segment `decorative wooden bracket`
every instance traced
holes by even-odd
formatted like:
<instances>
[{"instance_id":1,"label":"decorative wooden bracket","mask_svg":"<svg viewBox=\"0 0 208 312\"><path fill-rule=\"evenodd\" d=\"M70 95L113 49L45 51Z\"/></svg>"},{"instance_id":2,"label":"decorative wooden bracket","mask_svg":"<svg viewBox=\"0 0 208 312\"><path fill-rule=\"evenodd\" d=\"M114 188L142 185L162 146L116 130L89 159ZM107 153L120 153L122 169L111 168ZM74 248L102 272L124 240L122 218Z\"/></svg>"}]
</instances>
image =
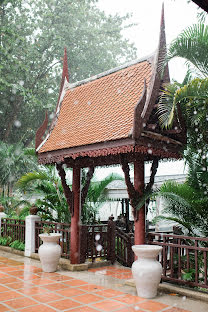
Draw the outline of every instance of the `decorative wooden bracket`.
<instances>
[{"instance_id":1,"label":"decorative wooden bracket","mask_svg":"<svg viewBox=\"0 0 208 312\"><path fill-rule=\"evenodd\" d=\"M154 184L155 176L156 175L159 162L158 158L154 158L152 164L151 168L151 172L150 179L144 190L144 191L143 195L139 195L141 194L136 190L135 189L133 184L130 179L130 175L129 173L130 169L129 168L128 161L123 157L121 157L120 160L122 167L123 173L124 171L125 180L127 188L128 196L129 194L130 203L133 209L134 217L138 218L138 211L137 207L140 201L145 195L151 191ZM147 203L149 203L149 199L148 198Z\"/></svg>"},{"instance_id":2,"label":"decorative wooden bracket","mask_svg":"<svg viewBox=\"0 0 208 312\"><path fill-rule=\"evenodd\" d=\"M56 164L56 167L58 172L61 179L62 184L64 192L67 202L67 203L69 207L70 212L73 216L74 209L73 208L73 193L68 185L67 186L66 179L66 173L64 169L62 164Z\"/></svg>"},{"instance_id":3,"label":"decorative wooden bracket","mask_svg":"<svg viewBox=\"0 0 208 312\"><path fill-rule=\"evenodd\" d=\"M85 202L85 200L87 196L88 191L90 183L94 173L94 169L96 168L92 167L89 167L86 178L85 183L82 189L81 194L81 210Z\"/></svg>"},{"instance_id":4,"label":"decorative wooden bracket","mask_svg":"<svg viewBox=\"0 0 208 312\"><path fill-rule=\"evenodd\" d=\"M129 170L130 172L128 161L124 158L126 157L121 157L120 160L123 172L124 172L126 187L127 185L127 191L129 196L131 207L132 205L134 216L135 214L137 205L138 205L140 198L141 197L138 191L136 191L133 184L130 179L130 177Z\"/></svg>"},{"instance_id":5,"label":"decorative wooden bracket","mask_svg":"<svg viewBox=\"0 0 208 312\"><path fill-rule=\"evenodd\" d=\"M144 190L144 195L148 193L152 190L154 183L155 179L155 175L156 175L159 163L159 162L158 158L154 158L152 164L151 168L151 172L150 179ZM149 197L146 201L146 206L147 208L150 200L150 199ZM146 214L148 211L149 210L146 210Z\"/></svg>"}]
</instances>

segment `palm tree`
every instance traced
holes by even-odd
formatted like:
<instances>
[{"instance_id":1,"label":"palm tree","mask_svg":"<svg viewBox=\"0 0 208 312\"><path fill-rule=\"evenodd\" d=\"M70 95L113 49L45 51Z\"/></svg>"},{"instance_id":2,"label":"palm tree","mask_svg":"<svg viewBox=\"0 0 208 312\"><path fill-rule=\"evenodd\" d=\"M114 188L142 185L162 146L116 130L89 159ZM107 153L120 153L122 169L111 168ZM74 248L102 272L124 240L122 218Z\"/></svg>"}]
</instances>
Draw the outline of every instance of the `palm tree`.
<instances>
[{"instance_id":1,"label":"palm tree","mask_svg":"<svg viewBox=\"0 0 208 312\"><path fill-rule=\"evenodd\" d=\"M167 62L175 57L179 57L184 58L189 66L194 66L194 70L204 77L208 77L208 61L207 57L208 47L208 25L201 23L199 24L195 24L187 28L179 34L177 38L172 41L168 50L166 61Z\"/></svg>"},{"instance_id":2,"label":"palm tree","mask_svg":"<svg viewBox=\"0 0 208 312\"><path fill-rule=\"evenodd\" d=\"M35 204L38 208L42 220L46 220L53 221L57 222L70 223L70 216L68 206L64 195L63 190L60 179L56 170L55 167L51 166L43 167L45 166L40 166L37 171L27 173L20 178L17 183L17 187L22 191L30 196L34 196ZM38 196L37 200L35 198Z\"/></svg>"},{"instance_id":3,"label":"palm tree","mask_svg":"<svg viewBox=\"0 0 208 312\"><path fill-rule=\"evenodd\" d=\"M185 80L181 85L175 82L166 86L160 100L158 111L160 123L162 127L167 128L172 126L174 118L178 119L179 125L181 120L180 115L182 114L187 132L187 146L184 155L190 165L189 159L191 155L192 163L190 169L190 175L193 167L193 162L197 161L199 171L199 165L201 171L208 171L207 163L208 165L208 129L207 125L208 121L208 61L207 57L208 53L208 27L203 24L199 24L187 28L172 42L169 48L165 64L171 59L175 57L180 57L185 58L187 63L189 66L188 75ZM194 79L190 76L191 66L195 67L195 72L199 77ZM195 179L195 184L198 182ZM192 154L195 154L194 158Z\"/></svg>"},{"instance_id":4,"label":"palm tree","mask_svg":"<svg viewBox=\"0 0 208 312\"><path fill-rule=\"evenodd\" d=\"M88 193L84 204L82 208L82 213L81 218L83 223L91 223L95 221L96 219L96 215L101 207L105 202L110 200L107 196L107 191L106 189L108 185L112 182L116 180L123 180L123 178L119 175L115 174L111 174L107 176L107 177L100 181L95 180L95 179L91 181L88 191Z\"/></svg>"},{"instance_id":5,"label":"palm tree","mask_svg":"<svg viewBox=\"0 0 208 312\"><path fill-rule=\"evenodd\" d=\"M207 57L208 53L208 27L203 24L198 25L194 25L184 30L170 45L165 62L166 63L175 57L181 57L186 59L186 62L189 66L189 73L191 65L195 70L195 72L200 78L189 80L181 86L176 83L166 86L163 94L161 97L158 112L162 127L171 127L174 117L176 118L179 113L179 110L182 110L186 123L187 130L191 131L190 136L194 134L193 128L198 130L194 131L202 134L203 138L194 138L202 140L207 143L207 131L205 126L207 122L208 118L208 61Z\"/></svg>"},{"instance_id":6,"label":"palm tree","mask_svg":"<svg viewBox=\"0 0 208 312\"><path fill-rule=\"evenodd\" d=\"M17 185L20 189L31 194L39 194L39 198L35 201L35 205L37 205L42 219L54 221L59 222L70 223L70 215L68 206L63 191L62 184L55 167L49 166L45 167L41 166L38 171L28 173L24 175L18 180ZM81 217L82 223L89 223L94 222L96 214L99 208L107 199L105 189L113 180L124 179L118 175L114 174L111 174L101 181L91 181L88 192L87 197L84 204L82 208L82 212ZM82 180L82 184L84 185L85 175L85 171L83 170Z\"/></svg>"},{"instance_id":7,"label":"palm tree","mask_svg":"<svg viewBox=\"0 0 208 312\"><path fill-rule=\"evenodd\" d=\"M164 183L157 194L159 196L165 200L165 207L162 212L162 214L154 219L154 223L161 220L172 221L176 222L180 225L187 230L189 235L198 236L208 236L208 215L207 213L208 197L204 195L203 191L197 190L193 187L186 183L180 184L173 181L169 181Z\"/></svg>"}]
</instances>

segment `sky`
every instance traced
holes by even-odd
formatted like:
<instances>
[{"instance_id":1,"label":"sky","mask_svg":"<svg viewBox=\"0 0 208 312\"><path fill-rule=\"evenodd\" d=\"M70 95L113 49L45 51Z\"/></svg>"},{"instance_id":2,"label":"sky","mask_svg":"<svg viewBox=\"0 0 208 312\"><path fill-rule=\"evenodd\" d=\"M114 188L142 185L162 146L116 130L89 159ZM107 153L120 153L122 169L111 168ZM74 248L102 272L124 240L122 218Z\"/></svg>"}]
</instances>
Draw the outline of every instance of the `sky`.
<instances>
[{"instance_id":1,"label":"sky","mask_svg":"<svg viewBox=\"0 0 208 312\"><path fill-rule=\"evenodd\" d=\"M145 1L141 0L100 0L98 6L108 14L115 14L124 15L127 13L132 13L133 17L128 21L138 24L131 29L128 29L123 32L124 36L134 43L138 51L138 57L142 57L151 54L156 50L158 45L160 22L162 4L164 1L165 17L166 39L168 44L185 28L197 22L197 6L194 2L187 3L187 0L149 0ZM169 65L171 78L177 79L178 81L182 81L185 73L184 61L177 60L179 61L174 60Z\"/></svg>"},{"instance_id":2,"label":"sky","mask_svg":"<svg viewBox=\"0 0 208 312\"><path fill-rule=\"evenodd\" d=\"M137 48L138 52L137 51L138 58L151 54L157 49L159 37L159 33L161 13L162 4L164 1L166 38L167 44L170 44L171 41L176 38L179 33L187 27L197 23L197 6L193 2L187 3L187 0L149 0L145 1L141 0L100 0L98 4L99 8L103 10L108 14L115 14L124 15L127 13L132 13L132 16L129 22L138 24L131 29L127 29L123 33L124 36L134 43ZM184 161L177 161L175 162L170 162L160 163L158 170L157 175L164 175L181 174L187 171L184 167ZM171 79L176 79L177 81L182 82L186 72L186 68L184 65L184 60L174 59L169 64L170 75ZM96 171L96 177L100 180L112 172L112 168L104 168ZM145 175L150 176L150 164L145 165ZM122 175L122 169L114 167L113 171Z\"/></svg>"}]
</instances>

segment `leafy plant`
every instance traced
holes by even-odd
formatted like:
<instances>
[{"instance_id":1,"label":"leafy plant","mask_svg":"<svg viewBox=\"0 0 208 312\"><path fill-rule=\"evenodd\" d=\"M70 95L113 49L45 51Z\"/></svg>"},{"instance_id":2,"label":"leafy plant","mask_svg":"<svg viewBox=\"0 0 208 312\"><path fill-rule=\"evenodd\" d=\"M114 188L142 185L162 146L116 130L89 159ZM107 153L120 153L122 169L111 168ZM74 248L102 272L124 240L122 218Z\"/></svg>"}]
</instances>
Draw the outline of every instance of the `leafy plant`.
<instances>
[{"instance_id":1,"label":"leafy plant","mask_svg":"<svg viewBox=\"0 0 208 312\"><path fill-rule=\"evenodd\" d=\"M184 269L184 273L182 275L182 279L188 281L194 281L195 279L195 274L196 270L194 269L188 269L190 270Z\"/></svg>"},{"instance_id":2,"label":"leafy plant","mask_svg":"<svg viewBox=\"0 0 208 312\"><path fill-rule=\"evenodd\" d=\"M50 226L46 225L44 226L43 227L43 232L44 234L48 234L49 235L52 229Z\"/></svg>"},{"instance_id":3,"label":"leafy plant","mask_svg":"<svg viewBox=\"0 0 208 312\"><path fill-rule=\"evenodd\" d=\"M12 240L12 238L10 236L6 237L4 237L0 236L0 245L7 246L9 246Z\"/></svg>"},{"instance_id":4,"label":"leafy plant","mask_svg":"<svg viewBox=\"0 0 208 312\"><path fill-rule=\"evenodd\" d=\"M12 244L11 242L9 246L12 248L23 251L25 250L25 244L22 242L18 240L13 241Z\"/></svg>"}]
</instances>

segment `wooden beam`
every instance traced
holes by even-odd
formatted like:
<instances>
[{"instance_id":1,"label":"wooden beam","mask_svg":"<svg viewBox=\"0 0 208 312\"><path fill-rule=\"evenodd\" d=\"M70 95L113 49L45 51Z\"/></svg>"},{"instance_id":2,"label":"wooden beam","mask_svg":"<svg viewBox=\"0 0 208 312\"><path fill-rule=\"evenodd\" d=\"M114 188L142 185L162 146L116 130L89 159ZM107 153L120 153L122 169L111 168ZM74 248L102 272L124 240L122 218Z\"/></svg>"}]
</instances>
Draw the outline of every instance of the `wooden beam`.
<instances>
[{"instance_id":1,"label":"wooden beam","mask_svg":"<svg viewBox=\"0 0 208 312\"><path fill-rule=\"evenodd\" d=\"M81 171L79 167L75 167L74 169L73 167L73 183L72 187L73 195L73 201L74 213L72 217L71 218L71 226L70 247L70 260L71 264L79 264L80 260L79 255L80 257L80 207L81 203L80 199L81 181Z\"/></svg>"}]
</instances>

